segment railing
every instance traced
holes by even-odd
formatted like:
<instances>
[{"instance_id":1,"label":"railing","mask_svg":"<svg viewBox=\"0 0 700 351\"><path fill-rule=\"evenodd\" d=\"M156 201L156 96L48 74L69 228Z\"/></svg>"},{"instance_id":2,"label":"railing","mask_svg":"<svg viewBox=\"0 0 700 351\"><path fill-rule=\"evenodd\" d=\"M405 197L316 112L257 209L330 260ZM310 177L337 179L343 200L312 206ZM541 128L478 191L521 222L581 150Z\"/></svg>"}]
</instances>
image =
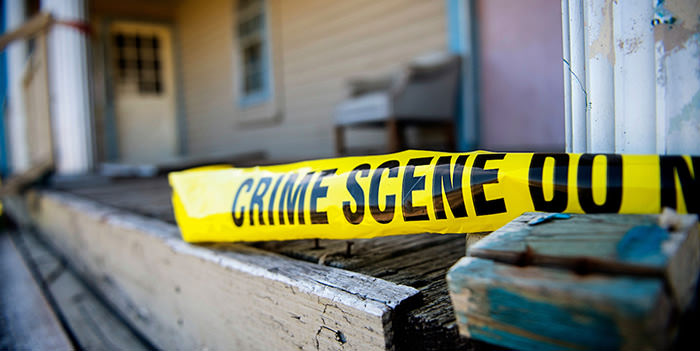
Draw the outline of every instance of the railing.
<instances>
[{"instance_id":1,"label":"railing","mask_svg":"<svg viewBox=\"0 0 700 351\"><path fill-rule=\"evenodd\" d=\"M49 13L41 13L36 15L19 27L0 36L0 51L4 50L12 41L34 39L34 48L26 62L22 77L21 88L24 96L25 118L25 126L24 131L27 143L27 153L29 169L25 172L8 181L2 192L3 194L14 191L53 168L54 164L54 152L49 87L47 37L49 29L55 22Z\"/></svg>"},{"instance_id":2,"label":"railing","mask_svg":"<svg viewBox=\"0 0 700 351\"><path fill-rule=\"evenodd\" d=\"M35 39L35 48L28 59L23 76L22 86L25 100L26 126L26 139L28 143L28 149L29 165L36 165L46 161L53 161L53 148L51 126L50 99L49 94L48 62L46 39L46 31L42 31Z\"/></svg>"}]
</instances>

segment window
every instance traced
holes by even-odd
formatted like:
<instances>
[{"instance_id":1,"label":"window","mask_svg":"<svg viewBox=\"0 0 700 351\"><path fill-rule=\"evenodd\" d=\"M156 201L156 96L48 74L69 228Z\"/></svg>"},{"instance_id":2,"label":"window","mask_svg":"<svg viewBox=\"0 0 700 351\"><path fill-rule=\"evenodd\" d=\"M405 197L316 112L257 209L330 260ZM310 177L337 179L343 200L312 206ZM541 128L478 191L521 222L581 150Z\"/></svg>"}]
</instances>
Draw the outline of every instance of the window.
<instances>
[{"instance_id":1,"label":"window","mask_svg":"<svg viewBox=\"0 0 700 351\"><path fill-rule=\"evenodd\" d=\"M114 33L113 38L113 44L115 55L115 69L118 89L123 91L136 92L140 94L149 94L160 95L163 91L160 52L160 40L155 36L134 34Z\"/></svg>"},{"instance_id":2,"label":"window","mask_svg":"<svg viewBox=\"0 0 700 351\"><path fill-rule=\"evenodd\" d=\"M240 105L245 106L266 102L270 97L270 71L268 53L268 44L266 24L265 0L239 0L237 6L237 27L238 47L240 62L237 78L239 82L240 96Z\"/></svg>"}]
</instances>

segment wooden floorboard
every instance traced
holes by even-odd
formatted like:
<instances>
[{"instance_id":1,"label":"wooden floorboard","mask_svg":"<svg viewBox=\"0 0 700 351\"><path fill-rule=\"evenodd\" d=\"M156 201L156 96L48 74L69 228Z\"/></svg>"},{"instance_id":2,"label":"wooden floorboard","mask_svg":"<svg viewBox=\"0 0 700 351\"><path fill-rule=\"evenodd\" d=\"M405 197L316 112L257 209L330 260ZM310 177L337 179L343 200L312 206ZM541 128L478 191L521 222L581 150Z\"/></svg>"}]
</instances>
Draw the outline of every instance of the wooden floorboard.
<instances>
[{"instance_id":1,"label":"wooden floorboard","mask_svg":"<svg viewBox=\"0 0 700 351\"><path fill-rule=\"evenodd\" d=\"M445 281L446 272L465 252L465 234L438 235L432 234L397 236L368 239L352 240L350 255L347 255L348 240L321 240L316 248L314 240L302 240L253 243L254 247L281 254L294 258L353 271L418 289L421 293L421 299L406 310L403 325L398 326L397 349L460 349L466 347L464 339L459 336ZM152 179L127 179L115 181L107 185L98 185L69 190L71 193L97 202L175 224L170 199L170 189L166 177Z\"/></svg>"},{"instance_id":2,"label":"wooden floorboard","mask_svg":"<svg viewBox=\"0 0 700 351\"><path fill-rule=\"evenodd\" d=\"M23 231L15 240L16 244L20 247L26 261L35 267L38 274L37 279L41 280L43 284L55 303L56 310L61 316L66 326L74 337L80 349L89 350L129 350L133 351L153 349L152 344L136 333L101 299L86 285L79 278L57 254L48 248L29 231Z\"/></svg>"},{"instance_id":3,"label":"wooden floorboard","mask_svg":"<svg viewBox=\"0 0 700 351\"><path fill-rule=\"evenodd\" d=\"M2 280L0 284L0 350L73 350L74 347L53 311L13 243L8 233L3 231L0 235L0 276Z\"/></svg>"}]
</instances>

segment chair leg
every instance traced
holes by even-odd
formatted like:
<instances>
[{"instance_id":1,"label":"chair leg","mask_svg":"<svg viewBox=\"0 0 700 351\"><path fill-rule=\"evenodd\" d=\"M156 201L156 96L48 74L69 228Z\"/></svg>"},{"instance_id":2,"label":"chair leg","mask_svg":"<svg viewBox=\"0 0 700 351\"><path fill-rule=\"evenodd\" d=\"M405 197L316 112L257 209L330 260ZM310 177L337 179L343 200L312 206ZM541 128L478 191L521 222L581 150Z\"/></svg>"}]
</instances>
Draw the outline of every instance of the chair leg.
<instances>
[{"instance_id":1,"label":"chair leg","mask_svg":"<svg viewBox=\"0 0 700 351\"><path fill-rule=\"evenodd\" d=\"M447 147L450 149L447 151L456 151L456 136L455 123L453 122L449 122L445 124L446 133L447 137Z\"/></svg>"},{"instance_id":2,"label":"chair leg","mask_svg":"<svg viewBox=\"0 0 700 351\"><path fill-rule=\"evenodd\" d=\"M387 133L387 151L390 153L401 151L403 144L403 134L398 121L394 118L390 118L386 123Z\"/></svg>"},{"instance_id":3,"label":"chair leg","mask_svg":"<svg viewBox=\"0 0 700 351\"><path fill-rule=\"evenodd\" d=\"M345 126L336 126L335 129L335 142L336 154L339 156L343 156L346 152L345 148L344 127Z\"/></svg>"}]
</instances>

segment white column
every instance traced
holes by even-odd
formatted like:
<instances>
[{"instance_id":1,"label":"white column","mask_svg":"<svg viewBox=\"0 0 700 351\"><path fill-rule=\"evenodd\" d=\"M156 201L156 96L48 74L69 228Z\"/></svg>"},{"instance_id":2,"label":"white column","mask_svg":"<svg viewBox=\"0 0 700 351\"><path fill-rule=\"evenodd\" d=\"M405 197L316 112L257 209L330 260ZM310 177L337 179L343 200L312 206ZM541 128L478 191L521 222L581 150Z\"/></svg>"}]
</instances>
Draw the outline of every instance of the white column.
<instances>
[{"instance_id":1,"label":"white column","mask_svg":"<svg viewBox=\"0 0 700 351\"><path fill-rule=\"evenodd\" d=\"M572 152L572 118L571 93L572 83L571 85L572 75L570 69L571 56L570 49L569 9L567 0L563 0L561 5L562 17L562 41L563 53L564 93L566 98L564 103L565 121L565 140L566 152Z\"/></svg>"},{"instance_id":2,"label":"white column","mask_svg":"<svg viewBox=\"0 0 700 351\"><path fill-rule=\"evenodd\" d=\"M569 94L571 113L570 135L571 144L566 147L573 152L585 152L587 144L586 122L587 122L588 99L586 91L586 71L584 43L584 10L582 1L570 0L567 7L569 11L567 21L569 22L568 29L570 50L569 51L570 61L564 64L566 69L571 73L565 78L569 78L571 87Z\"/></svg>"},{"instance_id":3,"label":"white column","mask_svg":"<svg viewBox=\"0 0 700 351\"><path fill-rule=\"evenodd\" d=\"M642 2L643 6L633 1L621 1L612 3L614 9L613 14L615 21L614 29L615 69L615 109L614 113L615 123L615 148L618 153L636 153L651 154L656 152L656 97L655 93L656 77L654 47L654 30L651 21L654 15L653 6L646 2Z\"/></svg>"},{"instance_id":4,"label":"white column","mask_svg":"<svg viewBox=\"0 0 700 351\"><path fill-rule=\"evenodd\" d=\"M22 40L16 40L7 47L6 51L7 55L8 92L7 118L9 155L11 159L11 169L13 173L19 173L29 168L29 162L26 133L26 120L25 105L22 86L22 78L27 58L27 48L26 41ZM6 27L8 31L16 28L23 24L26 18L24 0L4 0L4 12Z\"/></svg>"},{"instance_id":5,"label":"white column","mask_svg":"<svg viewBox=\"0 0 700 351\"><path fill-rule=\"evenodd\" d=\"M91 169L93 161L93 142L89 80L87 39L86 34L74 27L58 24L51 27L48 41L49 71L52 119L57 172L62 175L72 175L88 173ZM86 0L43 0L41 4L42 10L50 12L57 21L85 22L87 18Z\"/></svg>"},{"instance_id":6,"label":"white column","mask_svg":"<svg viewBox=\"0 0 700 351\"><path fill-rule=\"evenodd\" d=\"M615 149L615 110L613 66L615 59L615 51L611 45L613 37L613 23L612 2L604 0L587 0L585 6L586 29L585 33L586 73L586 81L588 104L587 143L586 151L597 153L613 153Z\"/></svg>"},{"instance_id":7,"label":"white column","mask_svg":"<svg viewBox=\"0 0 700 351\"><path fill-rule=\"evenodd\" d=\"M563 54L564 58L570 57L570 66L565 63L565 91L567 111L566 120L570 128L567 133L567 149L576 152L594 152L684 154L700 155L700 54L700 13L692 0L641 1L591 0L562 0L563 18L563 32L565 48ZM586 75L583 84L585 91L578 89L582 71ZM583 34L577 30L583 21L587 25ZM587 100L585 110L580 107L582 95ZM581 143L580 135L588 136L587 143ZM582 110L586 122L581 124ZM580 13L581 8L585 9L583 19Z\"/></svg>"}]
</instances>

